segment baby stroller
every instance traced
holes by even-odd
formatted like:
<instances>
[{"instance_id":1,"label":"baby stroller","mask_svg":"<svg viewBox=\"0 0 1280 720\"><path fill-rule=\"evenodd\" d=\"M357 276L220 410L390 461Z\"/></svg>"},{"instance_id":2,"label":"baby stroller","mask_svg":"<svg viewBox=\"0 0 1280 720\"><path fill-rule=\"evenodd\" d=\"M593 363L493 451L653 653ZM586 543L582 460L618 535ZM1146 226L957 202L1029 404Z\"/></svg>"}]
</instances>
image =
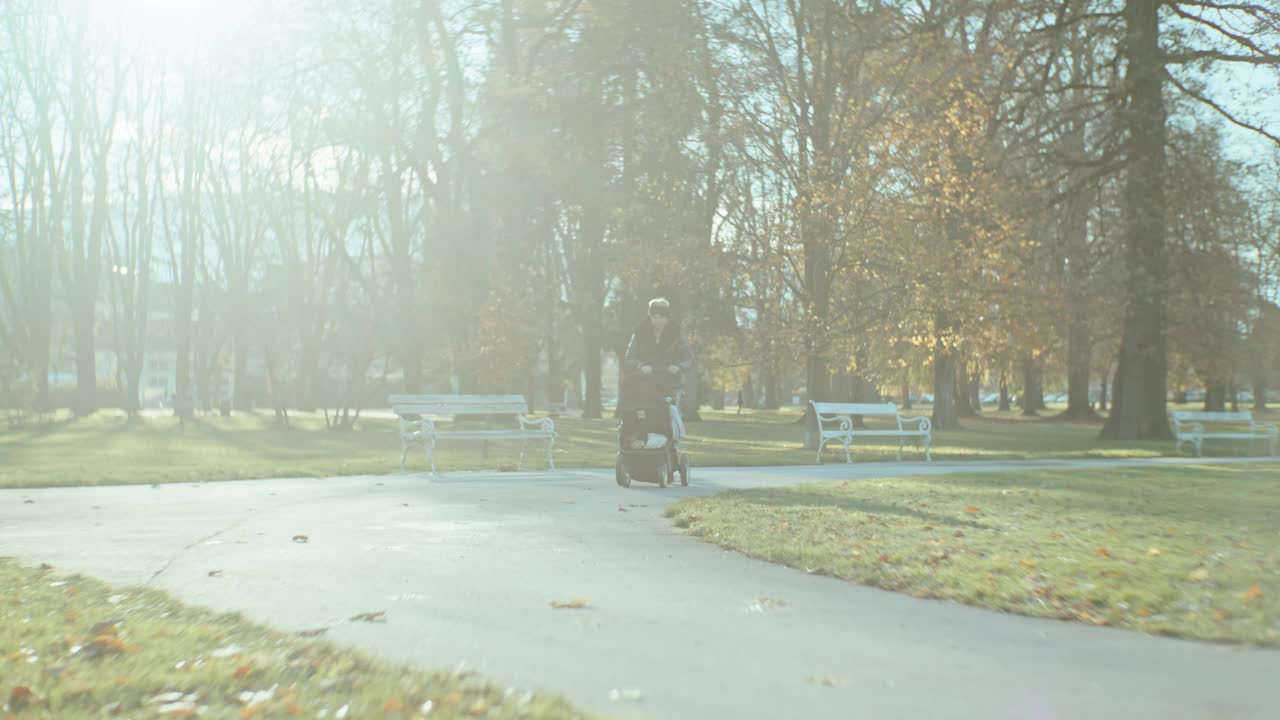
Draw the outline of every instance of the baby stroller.
<instances>
[{"instance_id":1,"label":"baby stroller","mask_svg":"<svg viewBox=\"0 0 1280 720\"><path fill-rule=\"evenodd\" d=\"M661 488L673 483L678 472L682 486L689 485L690 469L689 455L679 450L679 442L684 433L679 411L680 391L665 392L657 385L659 379L637 374L625 378L619 404L621 419L618 436L618 449L615 465L616 482L619 486L630 488L632 481L655 483Z\"/></svg>"}]
</instances>

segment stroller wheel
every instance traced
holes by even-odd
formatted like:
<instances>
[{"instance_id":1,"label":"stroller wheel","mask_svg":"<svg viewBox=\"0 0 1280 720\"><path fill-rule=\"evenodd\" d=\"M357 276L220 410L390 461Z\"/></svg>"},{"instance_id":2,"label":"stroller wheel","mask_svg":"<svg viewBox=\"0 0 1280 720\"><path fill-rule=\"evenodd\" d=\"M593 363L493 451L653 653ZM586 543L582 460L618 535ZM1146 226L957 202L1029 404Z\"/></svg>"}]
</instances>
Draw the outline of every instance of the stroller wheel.
<instances>
[{"instance_id":1,"label":"stroller wheel","mask_svg":"<svg viewBox=\"0 0 1280 720\"><path fill-rule=\"evenodd\" d=\"M679 470L681 478L681 486L688 486L689 482L690 464L688 453L681 453L680 455Z\"/></svg>"},{"instance_id":2,"label":"stroller wheel","mask_svg":"<svg viewBox=\"0 0 1280 720\"><path fill-rule=\"evenodd\" d=\"M616 456L615 467L615 473L616 483L620 486L626 488L630 487L630 480L623 463L621 452Z\"/></svg>"}]
</instances>

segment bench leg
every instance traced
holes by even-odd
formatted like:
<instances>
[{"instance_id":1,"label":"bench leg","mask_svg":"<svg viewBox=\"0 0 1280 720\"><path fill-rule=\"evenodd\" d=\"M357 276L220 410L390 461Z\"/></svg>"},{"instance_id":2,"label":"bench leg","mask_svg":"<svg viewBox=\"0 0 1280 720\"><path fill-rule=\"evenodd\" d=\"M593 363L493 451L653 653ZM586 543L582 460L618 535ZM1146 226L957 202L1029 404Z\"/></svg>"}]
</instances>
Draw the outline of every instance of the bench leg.
<instances>
[{"instance_id":1,"label":"bench leg","mask_svg":"<svg viewBox=\"0 0 1280 720\"><path fill-rule=\"evenodd\" d=\"M899 445L897 457L897 462L902 462L903 454L904 438L900 436L899 441Z\"/></svg>"},{"instance_id":2,"label":"bench leg","mask_svg":"<svg viewBox=\"0 0 1280 720\"><path fill-rule=\"evenodd\" d=\"M431 469L431 474L435 475L438 474L434 457L434 441L429 441L424 446L426 453L428 462Z\"/></svg>"},{"instance_id":3,"label":"bench leg","mask_svg":"<svg viewBox=\"0 0 1280 720\"><path fill-rule=\"evenodd\" d=\"M851 438L847 437L843 439L843 447L846 461L846 465L852 463L852 460L850 452L850 448Z\"/></svg>"},{"instance_id":4,"label":"bench leg","mask_svg":"<svg viewBox=\"0 0 1280 720\"><path fill-rule=\"evenodd\" d=\"M402 456L400 466L400 472L403 473L406 471L406 462L408 449L408 444L406 440L402 437Z\"/></svg>"},{"instance_id":5,"label":"bench leg","mask_svg":"<svg viewBox=\"0 0 1280 720\"><path fill-rule=\"evenodd\" d=\"M822 464L822 451L825 445L825 439L820 437L818 444L816 458L816 463L820 465Z\"/></svg>"},{"instance_id":6,"label":"bench leg","mask_svg":"<svg viewBox=\"0 0 1280 720\"><path fill-rule=\"evenodd\" d=\"M924 438L924 444L926 456L926 462L931 462L931 436L927 435Z\"/></svg>"},{"instance_id":7,"label":"bench leg","mask_svg":"<svg viewBox=\"0 0 1280 720\"><path fill-rule=\"evenodd\" d=\"M554 449L555 438L554 436L548 439L547 453L548 463L548 469L552 471L556 470L554 463L553 451Z\"/></svg>"},{"instance_id":8,"label":"bench leg","mask_svg":"<svg viewBox=\"0 0 1280 720\"><path fill-rule=\"evenodd\" d=\"M526 454L528 445L528 441L523 441L522 446L518 467L519 469L523 469L526 458Z\"/></svg>"}]
</instances>

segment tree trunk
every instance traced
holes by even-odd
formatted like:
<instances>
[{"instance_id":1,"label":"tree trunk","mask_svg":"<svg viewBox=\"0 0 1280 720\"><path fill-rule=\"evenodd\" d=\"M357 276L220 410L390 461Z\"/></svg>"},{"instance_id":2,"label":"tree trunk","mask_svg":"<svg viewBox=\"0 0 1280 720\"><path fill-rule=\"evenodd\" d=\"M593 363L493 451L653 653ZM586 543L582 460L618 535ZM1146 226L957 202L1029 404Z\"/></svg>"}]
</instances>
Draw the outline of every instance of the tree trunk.
<instances>
[{"instance_id":1,"label":"tree trunk","mask_svg":"<svg viewBox=\"0 0 1280 720\"><path fill-rule=\"evenodd\" d=\"M1109 390L1109 381L1108 383L1109 373L1104 372L1101 379L1099 402L1099 411L1107 411L1109 402L1108 392Z\"/></svg>"},{"instance_id":2,"label":"tree trunk","mask_svg":"<svg viewBox=\"0 0 1280 720\"><path fill-rule=\"evenodd\" d=\"M910 393L910 385L908 381L903 380L900 387L901 408L906 409L912 409L912 405Z\"/></svg>"},{"instance_id":3,"label":"tree trunk","mask_svg":"<svg viewBox=\"0 0 1280 720\"><path fill-rule=\"evenodd\" d=\"M1267 411L1267 397L1266 399L1267 388L1265 384L1259 383L1253 383L1254 403L1254 411Z\"/></svg>"},{"instance_id":4,"label":"tree trunk","mask_svg":"<svg viewBox=\"0 0 1280 720\"><path fill-rule=\"evenodd\" d=\"M587 307L584 308L585 316L583 340L584 344L582 360L585 373L585 392L582 418L597 419L603 417L602 394L602 379L603 315L602 300L596 292L590 292Z\"/></svg>"},{"instance_id":5,"label":"tree trunk","mask_svg":"<svg viewBox=\"0 0 1280 720\"><path fill-rule=\"evenodd\" d=\"M1229 389L1232 412L1238 412L1239 408L1238 391L1236 385L1233 383L1228 386Z\"/></svg>"},{"instance_id":6,"label":"tree trunk","mask_svg":"<svg viewBox=\"0 0 1280 720\"><path fill-rule=\"evenodd\" d=\"M960 427L955 402L955 356L951 351L947 350L941 340L936 340L934 352L934 377L933 382L934 400L931 419L933 427L939 429L952 429Z\"/></svg>"},{"instance_id":7,"label":"tree trunk","mask_svg":"<svg viewBox=\"0 0 1280 720\"><path fill-rule=\"evenodd\" d=\"M976 416L969 394L969 383L964 361L957 357L954 362L955 368L955 377L953 382L955 411L958 417L965 418Z\"/></svg>"},{"instance_id":8,"label":"tree trunk","mask_svg":"<svg viewBox=\"0 0 1280 720\"><path fill-rule=\"evenodd\" d=\"M1010 402L1007 371L1003 367L1000 372L999 385L999 401L998 410L1002 412L1007 412L1011 410Z\"/></svg>"},{"instance_id":9,"label":"tree trunk","mask_svg":"<svg viewBox=\"0 0 1280 720\"><path fill-rule=\"evenodd\" d=\"M976 415L981 413L982 409L981 390L981 374L975 369L969 380L969 391L968 393L973 413Z\"/></svg>"},{"instance_id":10,"label":"tree trunk","mask_svg":"<svg viewBox=\"0 0 1280 720\"><path fill-rule=\"evenodd\" d=\"M1068 334L1068 350L1067 354L1068 374L1068 407L1062 416L1069 419L1078 420L1094 419L1098 417L1091 407L1089 398L1091 353L1088 336L1088 330L1085 318L1073 316Z\"/></svg>"},{"instance_id":11,"label":"tree trunk","mask_svg":"<svg viewBox=\"0 0 1280 720\"><path fill-rule=\"evenodd\" d=\"M1162 96L1163 68L1159 43L1159 0L1127 0L1125 6L1126 26L1125 53L1129 102L1124 118L1128 131L1127 186L1125 196L1125 254L1127 299L1113 409L1100 435L1105 438L1121 440L1168 439L1171 435L1167 417L1166 259L1165 236L1165 175L1166 115Z\"/></svg>"},{"instance_id":12,"label":"tree trunk","mask_svg":"<svg viewBox=\"0 0 1280 720\"><path fill-rule=\"evenodd\" d=\"M1023 389L1022 416L1037 416L1039 410L1043 405L1042 391L1037 377L1035 361L1031 356L1027 355L1022 359Z\"/></svg>"},{"instance_id":13,"label":"tree trunk","mask_svg":"<svg viewBox=\"0 0 1280 720\"><path fill-rule=\"evenodd\" d=\"M1217 382L1211 382L1206 384L1206 392L1203 407L1204 411L1225 411L1225 405L1227 389L1225 384Z\"/></svg>"},{"instance_id":14,"label":"tree trunk","mask_svg":"<svg viewBox=\"0 0 1280 720\"><path fill-rule=\"evenodd\" d=\"M776 371L771 363L765 367L764 376L764 389L765 393L764 402L765 409L772 410L778 410L781 406L781 393Z\"/></svg>"}]
</instances>

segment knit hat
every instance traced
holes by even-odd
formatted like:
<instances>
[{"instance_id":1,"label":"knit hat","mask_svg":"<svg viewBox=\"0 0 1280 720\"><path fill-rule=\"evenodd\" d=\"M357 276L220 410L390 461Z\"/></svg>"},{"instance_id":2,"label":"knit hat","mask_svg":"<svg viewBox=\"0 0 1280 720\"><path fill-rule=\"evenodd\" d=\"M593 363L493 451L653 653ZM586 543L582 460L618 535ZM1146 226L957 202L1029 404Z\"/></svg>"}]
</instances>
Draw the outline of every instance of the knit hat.
<instances>
[{"instance_id":1,"label":"knit hat","mask_svg":"<svg viewBox=\"0 0 1280 720\"><path fill-rule=\"evenodd\" d=\"M651 300L648 304L648 315L662 315L669 316L671 312L669 300L660 296Z\"/></svg>"}]
</instances>

